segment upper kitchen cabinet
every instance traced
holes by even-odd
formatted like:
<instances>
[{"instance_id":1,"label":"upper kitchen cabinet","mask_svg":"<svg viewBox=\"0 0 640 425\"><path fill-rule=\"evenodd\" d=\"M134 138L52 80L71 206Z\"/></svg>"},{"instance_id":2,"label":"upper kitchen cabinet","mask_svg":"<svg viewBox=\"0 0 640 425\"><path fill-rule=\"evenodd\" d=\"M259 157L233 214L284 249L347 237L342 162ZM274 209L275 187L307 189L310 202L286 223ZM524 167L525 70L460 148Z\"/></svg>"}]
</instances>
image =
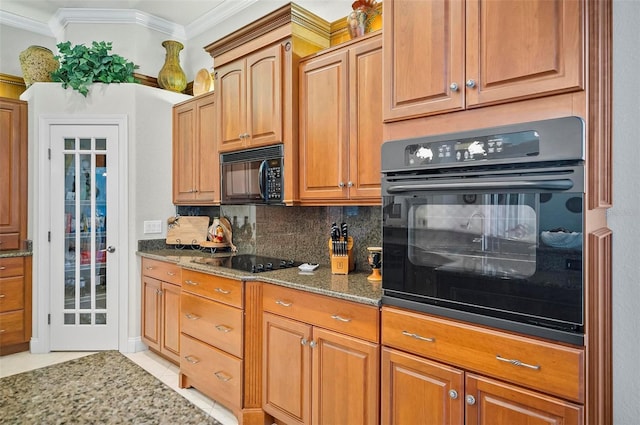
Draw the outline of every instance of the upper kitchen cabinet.
<instances>
[{"instance_id":1,"label":"upper kitchen cabinet","mask_svg":"<svg viewBox=\"0 0 640 425\"><path fill-rule=\"evenodd\" d=\"M278 143L282 140L282 59L285 46L276 44L249 56L235 61L218 68L216 74L218 82L217 88L221 107L218 112L219 120L218 132L219 151L223 152Z\"/></svg>"},{"instance_id":2,"label":"upper kitchen cabinet","mask_svg":"<svg viewBox=\"0 0 640 425\"><path fill-rule=\"evenodd\" d=\"M384 0L383 5L384 46L384 120L387 122L579 90L583 89L584 82L583 33L583 2L575 0L535 0L524 2L516 2L509 0L447 0L435 2L398 0Z\"/></svg>"},{"instance_id":3,"label":"upper kitchen cabinet","mask_svg":"<svg viewBox=\"0 0 640 425\"><path fill-rule=\"evenodd\" d=\"M217 149L215 132L216 128L216 106L214 93L212 92L176 105L173 110L173 202L177 205L205 205L220 204L220 192L219 157Z\"/></svg>"},{"instance_id":4,"label":"upper kitchen cabinet","mask_svg":"<svg viewBox=\"0 0 640 425\"><path fill-rule=\"evenodd\" d=\"M5 98L0 98L0 152L0 179L3 183L0 187L0 250L13 250L22 249L27 235L27 102Z\"/></svg>"},{"instance_id":5,"label":"upper kitchen cabinet","mask_svg":"<svg viewBox=\"0 0 640 425\"><path fill-rule=\"evenodd\" d=\"M382 35L378 32L313 56L301 62L300 69L300 174L300 200L302 204L314 205L339 204L381 204L380 180L382 133Z\"/></svg>"},{"instance_id":6,"label":"upper kitchen cabinet","mask_svg":"<svg viewBox=\"0 0 640 425\"><path fill-rule=\"evenodd\" d=\"M217 102L217 140L219 153L282 143L284 147L284 204L291 205L298 202L298 92L297 71L300 58L329 47L330 33L330 23L293 3L289 3L268 15L209 45L204 48L214 58Z\"/></svg>"}]
</instances>

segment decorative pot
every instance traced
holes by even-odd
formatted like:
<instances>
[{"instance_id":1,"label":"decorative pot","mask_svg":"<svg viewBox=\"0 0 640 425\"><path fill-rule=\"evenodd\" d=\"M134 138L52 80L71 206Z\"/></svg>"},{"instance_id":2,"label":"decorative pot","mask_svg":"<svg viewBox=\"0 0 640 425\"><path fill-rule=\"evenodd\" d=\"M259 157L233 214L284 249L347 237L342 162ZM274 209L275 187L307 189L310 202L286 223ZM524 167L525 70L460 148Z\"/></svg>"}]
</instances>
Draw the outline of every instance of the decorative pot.
<instances>
[{"instance_id":1,"label":"decorative pot","mask_svg":"<svg viewBox=\"0 0 640 425\"><path fill-rule=\"evenodd\" d=\"M353 38L359 37L370 31L370 26L369 9L361 7L353 10L347 16L347 25L349 33L352 39Z\"/></svg>"},{"instance_id":2,"label":"decorative pot","mask_svg":"<svg viewBox=\"0 0 640 425\"><path fill-rule=\"evenodd\" d=\"M51 73L59 68L59 63L50 49L40 46L32 45L19 54L19 59L26 87L28 87L35 82L52 82Z\"/></svg>"},{"instance_id":3,"label":"decorative pot","mask_svg":"<svg viewBox=\"0 0 640 425\"><path fill-rule=\"evenodd\" d=\"M186 88L187 84L186 75L180 65L179 58L179 53L184 47L182 43L174 40L166 40L162 42L162 46L166 49L166 55L165 62L158 75L158 83L161 88L177 92L181 92Z\"/></svg>"}]
</instances>

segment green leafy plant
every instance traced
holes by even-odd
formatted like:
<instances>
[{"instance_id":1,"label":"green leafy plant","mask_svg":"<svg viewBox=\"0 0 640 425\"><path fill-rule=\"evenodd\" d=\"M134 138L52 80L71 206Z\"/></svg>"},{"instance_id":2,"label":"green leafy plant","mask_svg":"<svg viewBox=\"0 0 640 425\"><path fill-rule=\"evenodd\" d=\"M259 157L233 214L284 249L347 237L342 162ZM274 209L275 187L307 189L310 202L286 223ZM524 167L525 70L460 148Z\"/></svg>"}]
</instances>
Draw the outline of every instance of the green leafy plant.
<instances>
[{"instance_id":1,"label":"green leafy plant","mask_svg":"<svg viewBox=\"0 0 640 425\"><path fill-rule=\"evenodd\" d=\"M93 42L90 48L81 43L72 47L70 41L57 44L59 53L56 57L60 63L60 67L50 75L53 82L63 82L62 87L66 89L68 85L86 97L88 93L89 85L95 82L104 83L139 83L132 73L140 67L118 55L110 55L109 52L112 48L112 42Z\"/></svg>"}]
</instances>

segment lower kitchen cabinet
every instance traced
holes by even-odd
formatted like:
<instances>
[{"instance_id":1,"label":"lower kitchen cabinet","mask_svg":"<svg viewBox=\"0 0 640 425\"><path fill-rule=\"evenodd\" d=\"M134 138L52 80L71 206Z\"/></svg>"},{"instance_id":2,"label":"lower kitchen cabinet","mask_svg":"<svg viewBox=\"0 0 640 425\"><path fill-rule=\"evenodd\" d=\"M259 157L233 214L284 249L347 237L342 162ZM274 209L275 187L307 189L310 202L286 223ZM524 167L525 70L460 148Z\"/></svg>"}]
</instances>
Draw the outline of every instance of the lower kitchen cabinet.
<instances>
[{"instance_id":1,"label":"lower kitchen cabinet","mask_svg":"<svg viewBox=\"0 0 640 425\"><path fill-rule=\"evenodd\" d=\"M31 268L32 262L32 256L12 257L0 258L0 356L28 350L31 336L32 296Z\"/></svg>"},{"instance_id":2,"label":"lower kitchen cabinet","mask_svg":"<svg viewBox=\"0 0 640 425\"><path fill-rule=\"evenodd\" d=\"M552 424L575 425L584 424L583 366L583 350L495 331L454 321L384 306L382 314L381 424L447 424L484 425L507 424Z\"/></svg>"},{"instance_id":3,"label":"lower kitchen cabinet","mask_svg":"<svg viewBox=\"0 0 640 425\"><path fill-rule=\"evenodd\" d=\"M180 301L181 289L180 284L181 268L174 264L143 258L142 263L142 340L151 349L176 364L180 363L180 332L179 328L180 318Z\"/></svg>"},{"instance_id":4,"label":"lower kitchen cabinet","mask_svg":"<svg viewBox=\"0 0 640 425\"><path fill-rule=\"evenodd\" d=\"M378 424L379 363L378 326L378 308L271 285L263 285L263 410L277 420L287 424Z\"/></svg>"}]
</instances>

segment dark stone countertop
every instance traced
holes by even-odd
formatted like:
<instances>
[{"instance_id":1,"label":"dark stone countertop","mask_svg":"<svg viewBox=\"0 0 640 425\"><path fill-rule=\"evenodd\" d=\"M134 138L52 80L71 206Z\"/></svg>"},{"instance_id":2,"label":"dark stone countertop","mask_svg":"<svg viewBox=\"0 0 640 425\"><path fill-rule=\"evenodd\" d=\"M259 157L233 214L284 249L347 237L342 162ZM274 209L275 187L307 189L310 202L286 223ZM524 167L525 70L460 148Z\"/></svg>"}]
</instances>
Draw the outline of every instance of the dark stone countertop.
<instances>
[{"instance_id":1,"label":"dark stone countertop","mask_svg":"<svg viewBox=\"0 0 640 425\"><path fill-rule=\"evenodd\" d=\"M6 258L21 257L32 256L32 251L26 250L10 250L6 251L0 251L0 258Z\"/></svg>"},{"instance_id":2,"label":"dark stone countertop","mask_svg":"<svg viewBox=\"0 0 640 425\"><path fill-rule=\"evenodd\" d=\"M342 299L380 307L382 291L380 282L370 282L367 278L371 272L359 271L353 272L346 275L332 275L330 266L322 265L312 273L303 273L297 268L291 268L260 273L251 273L213 265L193 262L197 259L208 258L222 258L227 257L229 253L212 254L190 249L179 250L169 249L137 251L138 256L175 263L183 268L247 281L260 281Z\"/></svg>"}]
</instances>

